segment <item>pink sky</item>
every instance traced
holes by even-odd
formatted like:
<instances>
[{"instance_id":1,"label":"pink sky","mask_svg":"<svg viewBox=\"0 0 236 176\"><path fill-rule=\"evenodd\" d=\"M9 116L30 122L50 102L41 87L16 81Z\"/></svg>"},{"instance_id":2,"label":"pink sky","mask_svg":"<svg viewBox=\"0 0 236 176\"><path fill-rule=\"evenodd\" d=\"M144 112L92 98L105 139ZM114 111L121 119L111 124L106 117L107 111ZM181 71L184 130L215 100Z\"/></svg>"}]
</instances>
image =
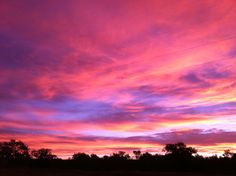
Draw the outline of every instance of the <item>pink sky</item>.
<instances>
[{"instance_id":1,"label":"pink sky","mask_svg":"<svg viewBox=\"0 0 236 176\"><path fill-rule=\"evenodd\" d=\"M58 155L65 158L78 151L90 153L106 154L119 150L130 151L139 149L151 152L161 152L164 144L182 141L199 149L199 153L210 154L221 153L226 149L236 150L236 34L236 1L232 0L134 0L112 0L21 0L0 0L0 142L14 138L25 142L32 148L49 147Z\"/></svg>"}]
</instances>

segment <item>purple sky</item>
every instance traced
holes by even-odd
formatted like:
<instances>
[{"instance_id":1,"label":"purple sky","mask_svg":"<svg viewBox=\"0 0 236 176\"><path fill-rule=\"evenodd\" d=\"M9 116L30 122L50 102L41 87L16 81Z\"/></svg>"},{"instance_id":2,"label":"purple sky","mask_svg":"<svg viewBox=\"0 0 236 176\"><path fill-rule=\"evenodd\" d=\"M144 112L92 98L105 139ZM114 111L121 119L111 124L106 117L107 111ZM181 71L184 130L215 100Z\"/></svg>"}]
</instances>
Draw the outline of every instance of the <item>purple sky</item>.
<instances>
[{"instance_id":1,"label":"purple sky","mask_svg":"<svg viewBox=\"0 0 236 176\"><path fill-rule=\"evenodd\" d=\"M32 148L47 147L60 156L67 157L78 151L90 153L106 154L119 150L131 151L135 149L152 152L160 152L164 144L182 141L199 149L199 153L210 154L221 153L226 149L236 150L236 41L236 0L181 0L177 1L167 0L129 0L98 0L0 0L0 142L14 138L25 142Z\"/></svg>"}]
</instances>

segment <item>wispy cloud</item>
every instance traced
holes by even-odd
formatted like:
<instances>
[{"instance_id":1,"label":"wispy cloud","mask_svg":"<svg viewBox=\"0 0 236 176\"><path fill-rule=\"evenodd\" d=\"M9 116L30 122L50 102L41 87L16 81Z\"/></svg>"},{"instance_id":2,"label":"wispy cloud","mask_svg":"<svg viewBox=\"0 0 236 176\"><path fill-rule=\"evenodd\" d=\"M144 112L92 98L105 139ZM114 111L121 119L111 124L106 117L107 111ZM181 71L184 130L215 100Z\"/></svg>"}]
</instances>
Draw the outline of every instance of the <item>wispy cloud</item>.
<instances>
[{"instance_id":1,"label":"wispy cloud","mask_svg":"<svg viewBox=\"0 0 236 176\"><path fill-rule=\"evenodd\" d=\"M40 142L47 147L51 148L61 155L67 155L78 150L78 145L82 146L82 151L105 153L118 149L131 150L133 145L148 151L155 151L155 146L159 147L165 143L180 140L200 147L202 151L212 151L209 146L215 146L215 152L222 151L216 146L229 144L235 147L235 96L236 92L235 71L236 61L235 48L236 34L235 11L236 5L234 0L222 1L186 1L123 1L79 1L71 0L67 2L59 1L7 1L3 0L0 4L0 126L1 141L11 138L21 138L34 147Z\"/></svg>"}]
</instances>

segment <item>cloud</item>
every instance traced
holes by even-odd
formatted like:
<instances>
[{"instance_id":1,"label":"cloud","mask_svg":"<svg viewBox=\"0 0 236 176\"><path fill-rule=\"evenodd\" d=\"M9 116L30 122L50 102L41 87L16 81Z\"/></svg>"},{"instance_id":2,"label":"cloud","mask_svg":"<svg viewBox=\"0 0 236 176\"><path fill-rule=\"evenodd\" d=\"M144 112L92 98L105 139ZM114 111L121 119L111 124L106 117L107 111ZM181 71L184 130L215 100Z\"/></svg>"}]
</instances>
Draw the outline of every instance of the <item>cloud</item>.
<instances>
[{"instance_id":1,"label":"cloud","mask_svg":"<svg viewBox=\"0 0 236 176\"><path fill-rule=\"evenodd\" d=\"M205 70L204 77L210 79L222 79L227 78L231 76L231 72L226 70L224 71L217 70L217 69L213 67L209 67L211 68L208 68Z\"/></svg>"},{"instance_id":2,"label":"cloud","mask_svg":"<svg viewBox=\"0 0 236 176\"><path fill-rule=\"evenodd\" d=\"M194 74L192 73L189 74L184 76L181 78L191 83L202 83L203 81Z\"/></svg>"},{"instance_id":3,"label":"cloud","mask_svg":"<svg viewBox=\"0 0 236 176\"><path fill-rule=\"evenodd\" d=\"M209 137L209 144L217 146L225 142L235 143L233 130L235 111L235 68L236 62L234 58L235 38L235 1L230 1L211 1L186 1L174 2L168 0L164 2L156 1L117 1L113 2L103 1L72 1L67 2L59 1L2 1L0 8L0 67L1 71L0 84L0 124L1 140L16 137L26 141L34 147L41 142L46 147L50 147L59 153L65 154L72 153L81 145L83 151L106 153L118 149L128 149L132 145L151 151L158 145L173 141L177 139L200 145L208 145L203 136ZM225 131L206 131L212 128ZM186 127L189 131L180 131ZM170 131L174 128L179 131Z\"/></svg>"},{"instance_id":4,"label":"cloud","mask_svg":"<svg viewBox=\"0 0 236 176\"><path fill-rule=\"evenodd\" d=\"M179 141L183 141L188 144L207 145L213 145L219 143L235 143L235 137L236 133L233 131L226 132L228 131L215 130L211 131L211 130L206 131L202 130L191 130L187 131L173 132L161 134L156 134L157 137L160 137L164 139L162 142L164 143L169 142L167 143L171 143Z\"/></svg>"},{"instance_id":5,"label":"cloud","mask_svg":"<svg viewBox=\"0 0 236 176\"><path fill-rule=\"evenodd\" d=\"M191 130L179 131L175 131L162 133L158 133L151 136L136 136L127 138L127 140L133 141L137 141L149 143L153 143L162 144L164 145L170 143L183 142L190 145L215 145L221 143L235 143L235 137L236 133L233 131L223 131L214 129L203 131L205 130L193 129Z\"/></svg>"},{"instance_id":6,"label":"cloud","mask_svg":"<svg viewBox=\"0 0 236 176\"><path fill-rule=\"evenodd\" d=\"M234 114L235 112L235 108L236 102L226 102L228 103L215 104L213 105L201 106L190 108L186 108L186 109L182 111L187 114L213 114L211 115L219 113L222 114Z\"/></svg>"},{"instance_id":7,"label":"cloud","mask_svg":"<svg viewBox=\"0 0 236 176\"><path fill-rule=\"evenodd\" d=\"M236 48L235 47L231 49L230 50L228 54L229 57L231 58L235 58L236 54Z\"/></svg>"}]
</instances>

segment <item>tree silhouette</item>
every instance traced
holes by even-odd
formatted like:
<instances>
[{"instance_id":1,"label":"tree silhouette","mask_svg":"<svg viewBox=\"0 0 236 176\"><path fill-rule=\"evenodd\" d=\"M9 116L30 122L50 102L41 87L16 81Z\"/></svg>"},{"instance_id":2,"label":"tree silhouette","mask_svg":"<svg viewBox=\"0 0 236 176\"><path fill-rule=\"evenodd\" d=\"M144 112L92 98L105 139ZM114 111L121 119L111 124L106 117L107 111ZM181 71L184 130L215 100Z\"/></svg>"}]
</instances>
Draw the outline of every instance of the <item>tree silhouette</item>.
<instances>
[{"instance_id":1,"label":"tree silhouette","mask_svg":"<svg viewBox=\"0 0 236 176\"><path fill-rule=\"evenodd\" d=\"M148 152L144 152L146 153L141 154L139 158L139 160L151 160L153 157L153 155Z\"/></svg>"},{"instance_id":2,"label":"tree silhouette","mask_svg":"<svg viewBox=\"0 0 236 176\"><path fill-rule=\"evenodd\" d=\"M29 150L28 146L22 142L21 141L17 141L12 139L8 142L1 142L0 145L0 159L5 160L9 160L30 159Z\"/></svg>"},{"instance_id":3,"label":"tree silhouette","mask_svg":"<svg viewBox=\"0 0 236 176\"><path fill-rule=\"evenodd\" d=\"M85 161L86 159L86 161L89 160L90 160L90 156L87 154L78 152L78 153L73 154L72 159L75 160L81 160Z\"/></svg>"},{"instance_id":4,"label":"tree silhouette","mask_svg":"<svg viewBox=\"0 0 236 176\"><path fill-rule=\"evenodd\" d=\"M95 154L91 154L90 157L92 160L99 160L100 158Z\"/></svg>"},{"instance_id":5,"label":"tree silhouette","mask_svg":"<svg viewBox=\"0 0 236 176\"><path fill-rule=\"evenodd\" d=\"M224 152L223 157L227 158L231 158L232 157L234 153L232 152L228 149L226 150L224 150Z\"/></svg>"},{"instance_id":6,"label":"tree silhouette","mask_svg":"<svg viewBox=\"0 0 236 176\"><path fill-rule=\"evenodd\" d=\"M197 150L196 149L191 147L187 147L183 142L179 142L175 144L168 144L164 147L163 151L167 153L165 154L168 155L173 156L178 158L181 157L186 157L184 158L192 157L194 153L195 155L197 152Z\"/></svg>"},{"instance_id":7,"label":"tree silhouette","mask_svg":"<svg viewBox=\"0 0 236 176\"><path fill-rule=\"evenodd\" d=\"M42 148L38 150L33 150L31 153L31 154L33 157L33 158L41 160L46 160L57 159L57 156L53 154L52 153L51 149L48 149Z\"/></svg>"},{"instance_id":8,"label":"tree silhouette","mask_svg":"<svg viewBox=\"0 0 236 176\"><path fill-rule=\"evenodd\" d=\"M135 157L136 161L137 160L139 159L141 155L141 151L137 150L139 151L133 151L133 153Z\"/></svg>"},{"instance_id":9,"label":"tree silhouette","mask_svg":"<svg viewBox=\"0 0 236 176\"><path fill-rule=\"evenodd\" d=\"M164 148L165 155L153 154L146 152L142 154L140 150L133 151L134 157L131 159L129 155L123 151L119 151L108 156L106 155L100 158L95 154L75 153L71 159L63 160L57 159L56 155L53 155L51 150L49 149L42 148L38 150L32 150L31 155L29 153L29 148L22 141L11 140L8 142L0 142L0 169L5 167L9 168L20 167L29 167L64 168L92 170L118 170L116 169L125 170L144 170L177 171L221 171L235 171L236 153L232 152L229 150L225 150L223 155L220 158L216 155L206 157L197 154L197 150L191 147L187 147L184 143L181 142L173 144L167 144Z\"/></svg>"},{"instance_id":10,"label":"tree silhouette","mask_svg":"<svg viewBox=\"0 0 236 176\"><path fill-rule=\"evenodd\" d=\"M118 153L114 153L109 157L112 159L122 160L126 160L130 159L130 156L123 151L119 151Z\"/></svg>"}]
</instances>

